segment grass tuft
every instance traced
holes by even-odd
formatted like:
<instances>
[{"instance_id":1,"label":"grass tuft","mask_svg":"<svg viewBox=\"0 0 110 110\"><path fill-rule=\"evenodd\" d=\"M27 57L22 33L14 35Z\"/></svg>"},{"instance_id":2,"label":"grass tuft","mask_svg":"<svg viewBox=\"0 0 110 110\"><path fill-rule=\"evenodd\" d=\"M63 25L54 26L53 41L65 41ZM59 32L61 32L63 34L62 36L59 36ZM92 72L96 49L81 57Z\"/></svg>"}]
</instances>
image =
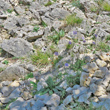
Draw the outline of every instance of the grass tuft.
<instances>
[{"instance_id":1,"label":"grass tuft","mask_svg":"<svg viewBox=\"0 0 110 110\"><path fill-rule=\"evenodd\" d=\"M80 18L75 16L75 15L72 14L72 15L67 16L65 20L63 21L65 21L67 25L75 25L76 24L77 25L82 23L83 19Z\"/></svg>"},{"instance_id":2,"label":"grass tuft","mask_svg":"<svg viewBox=\"0 0 110 110\"><path fill-rule=\"evenodd\" d=\"M31 55L31 59L33 63L33 64L38 65L45 65L49 64L49 59L48 61L49 56L45 53L42 52L38 50L37 52L37 56L36 54Z\"/></svg>"}]
</instances>

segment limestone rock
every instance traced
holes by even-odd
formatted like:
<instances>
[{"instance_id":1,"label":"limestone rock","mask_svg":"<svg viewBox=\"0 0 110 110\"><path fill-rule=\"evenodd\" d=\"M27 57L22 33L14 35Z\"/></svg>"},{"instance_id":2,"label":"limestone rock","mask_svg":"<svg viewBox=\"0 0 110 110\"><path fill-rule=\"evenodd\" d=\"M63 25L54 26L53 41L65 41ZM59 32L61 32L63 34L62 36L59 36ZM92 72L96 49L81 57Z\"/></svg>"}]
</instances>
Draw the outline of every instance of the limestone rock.
<instances>
[{"instance_id":1,"label":"limestone rock","mask_svg":"<svg viewBox=\"0 0 110 110\"><path fill-rule=\"evenodd\" d=\"M94 83L90 85L90 90L92 91L95 96L100 96L105 94L106 92L106 90L100 85L95 85Z\"/></svg>"},{"instance_id":2,"label":"limestone rock","mask_svg":"<svg viewBox=\"0 0 110 110\"><path fill-rule=\"evenodd\" d=\"M72 102L72 95L68 95L64 100L63 103L65 106Z\"/></svg>"},{"instance_id":3,"label":"limestone rock","mask_svg":"<svg viewBox=\"0 0 110 110\"><path fill-rule=\"evenodd\" d=\"M59 19L63 19L67 16L71 14L67 11L63 9L59 8L55 8L55 10L54 8L50 14L50 16L54 18L55 20L55 18Z\"/></svg>"},{"instance_id":4,"label":"limestone rock","mask_svg":"<svg viewBox=\"0 0 110 110\"><path fill-rule=\"evenodd\" d=\"M21 67L16 65L12 65L12 66L7 67L4 71L0 73L0 81L7 81L5 80L9 81L18 80L20 78L24 77L25 74L29 72L28 71Z\"/></svg>"},{"instance_id":5,"label":"limestone rock","mask_svg":"<svg viewBox=\"0 0 110 110\"><path fill-rule=\"evenodd\" d=\"M89 77L89 73L82 72L81 74L80 81L80 85L83 86L89 86L90 82L91 82L91 78Z\"/></svg>"},{"instance_id":6,"label":"limestone rock","mask_svg":"<svg viewBox=\"0 0 110 110\"><path fill-rule=\"evenodd\" d=\"M107 65L108 64L104 61L97 59L96 62L99 67L103 67Z\"/></svg>"},{"instance_id":7,"label":"limestone rock","mask_svg":"<svg viewBox=\"0 0 110 110\"><path fill-rule=\"evenodd\" d=\"M50 99L47 99L47 102L45 99L44 104L45 104L49 106L53 106L52 105L56 107L59 105L60 101L60 97L58 95L54 94L51 94L53 95L48 98Z\"/></svg>"},{"instance_id":8,"label":"limestone rock","mask_svg":"<svg viewBox=\"0 0 110 110\"><path fill-rule=\"evenodd\" d=\"M23 39L19 38L13 38L9 40L4 40L1 45L1 48L7 52L15 56L16 57L21 57L26 56L33 53L33 47L30 43Z\"/></svg>"}]
</instances>

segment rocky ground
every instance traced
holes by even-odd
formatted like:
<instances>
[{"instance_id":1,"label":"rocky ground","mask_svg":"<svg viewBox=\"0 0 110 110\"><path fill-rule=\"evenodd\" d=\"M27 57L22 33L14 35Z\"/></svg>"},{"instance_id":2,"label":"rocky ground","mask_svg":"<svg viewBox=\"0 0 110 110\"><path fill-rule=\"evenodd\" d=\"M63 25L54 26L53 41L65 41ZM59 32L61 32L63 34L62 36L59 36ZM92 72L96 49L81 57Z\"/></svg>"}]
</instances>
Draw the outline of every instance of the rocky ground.
<instances>
[{"instance_id":1,"label":"rocky ground","mask_svg":"<svg viewBox=\"0 0 110 110\"><path fill-rule=\"evenodd\" d=\"M0 110L85 110L110 110L110 1L108 0L0 0Z\"/></svg>"}]
</instances>

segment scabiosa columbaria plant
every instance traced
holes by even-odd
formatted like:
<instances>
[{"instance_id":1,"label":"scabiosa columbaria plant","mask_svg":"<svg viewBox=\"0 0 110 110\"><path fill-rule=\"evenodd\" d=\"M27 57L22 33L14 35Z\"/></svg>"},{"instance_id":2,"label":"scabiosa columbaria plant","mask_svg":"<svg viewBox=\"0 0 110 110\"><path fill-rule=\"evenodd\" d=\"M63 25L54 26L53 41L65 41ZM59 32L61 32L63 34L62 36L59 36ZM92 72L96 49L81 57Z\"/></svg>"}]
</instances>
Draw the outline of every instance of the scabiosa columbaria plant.
<instances>
[{"instance_id":1,"label":"scabiosa columbaria plant","mask_svg":"<svg viewBox=\"0 0 110 110\"><path fill-rule=\"evenodd\" d=\"M57 56L58 56L58 52L55 52L54 55Z\"/></svg>"}]
</instances>

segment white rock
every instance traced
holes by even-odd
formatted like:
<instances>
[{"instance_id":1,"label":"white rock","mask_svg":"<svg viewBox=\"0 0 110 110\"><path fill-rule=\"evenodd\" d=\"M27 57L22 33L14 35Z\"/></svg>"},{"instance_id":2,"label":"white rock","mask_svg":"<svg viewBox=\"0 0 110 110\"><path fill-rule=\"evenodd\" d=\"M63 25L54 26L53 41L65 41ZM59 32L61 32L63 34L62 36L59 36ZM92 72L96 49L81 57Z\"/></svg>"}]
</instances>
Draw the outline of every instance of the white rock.
<instances>
[{"instance_id":1,"label":"white rock","mask_svg":"<svg viewBox=\"0 0 110 110\"><path fill-rule=\"evenodd\" d=\"M103 67L107 65L107 63L105 61L98 59L97 58L96 62L99 67Z\"/></svg>"}]
</instances>

